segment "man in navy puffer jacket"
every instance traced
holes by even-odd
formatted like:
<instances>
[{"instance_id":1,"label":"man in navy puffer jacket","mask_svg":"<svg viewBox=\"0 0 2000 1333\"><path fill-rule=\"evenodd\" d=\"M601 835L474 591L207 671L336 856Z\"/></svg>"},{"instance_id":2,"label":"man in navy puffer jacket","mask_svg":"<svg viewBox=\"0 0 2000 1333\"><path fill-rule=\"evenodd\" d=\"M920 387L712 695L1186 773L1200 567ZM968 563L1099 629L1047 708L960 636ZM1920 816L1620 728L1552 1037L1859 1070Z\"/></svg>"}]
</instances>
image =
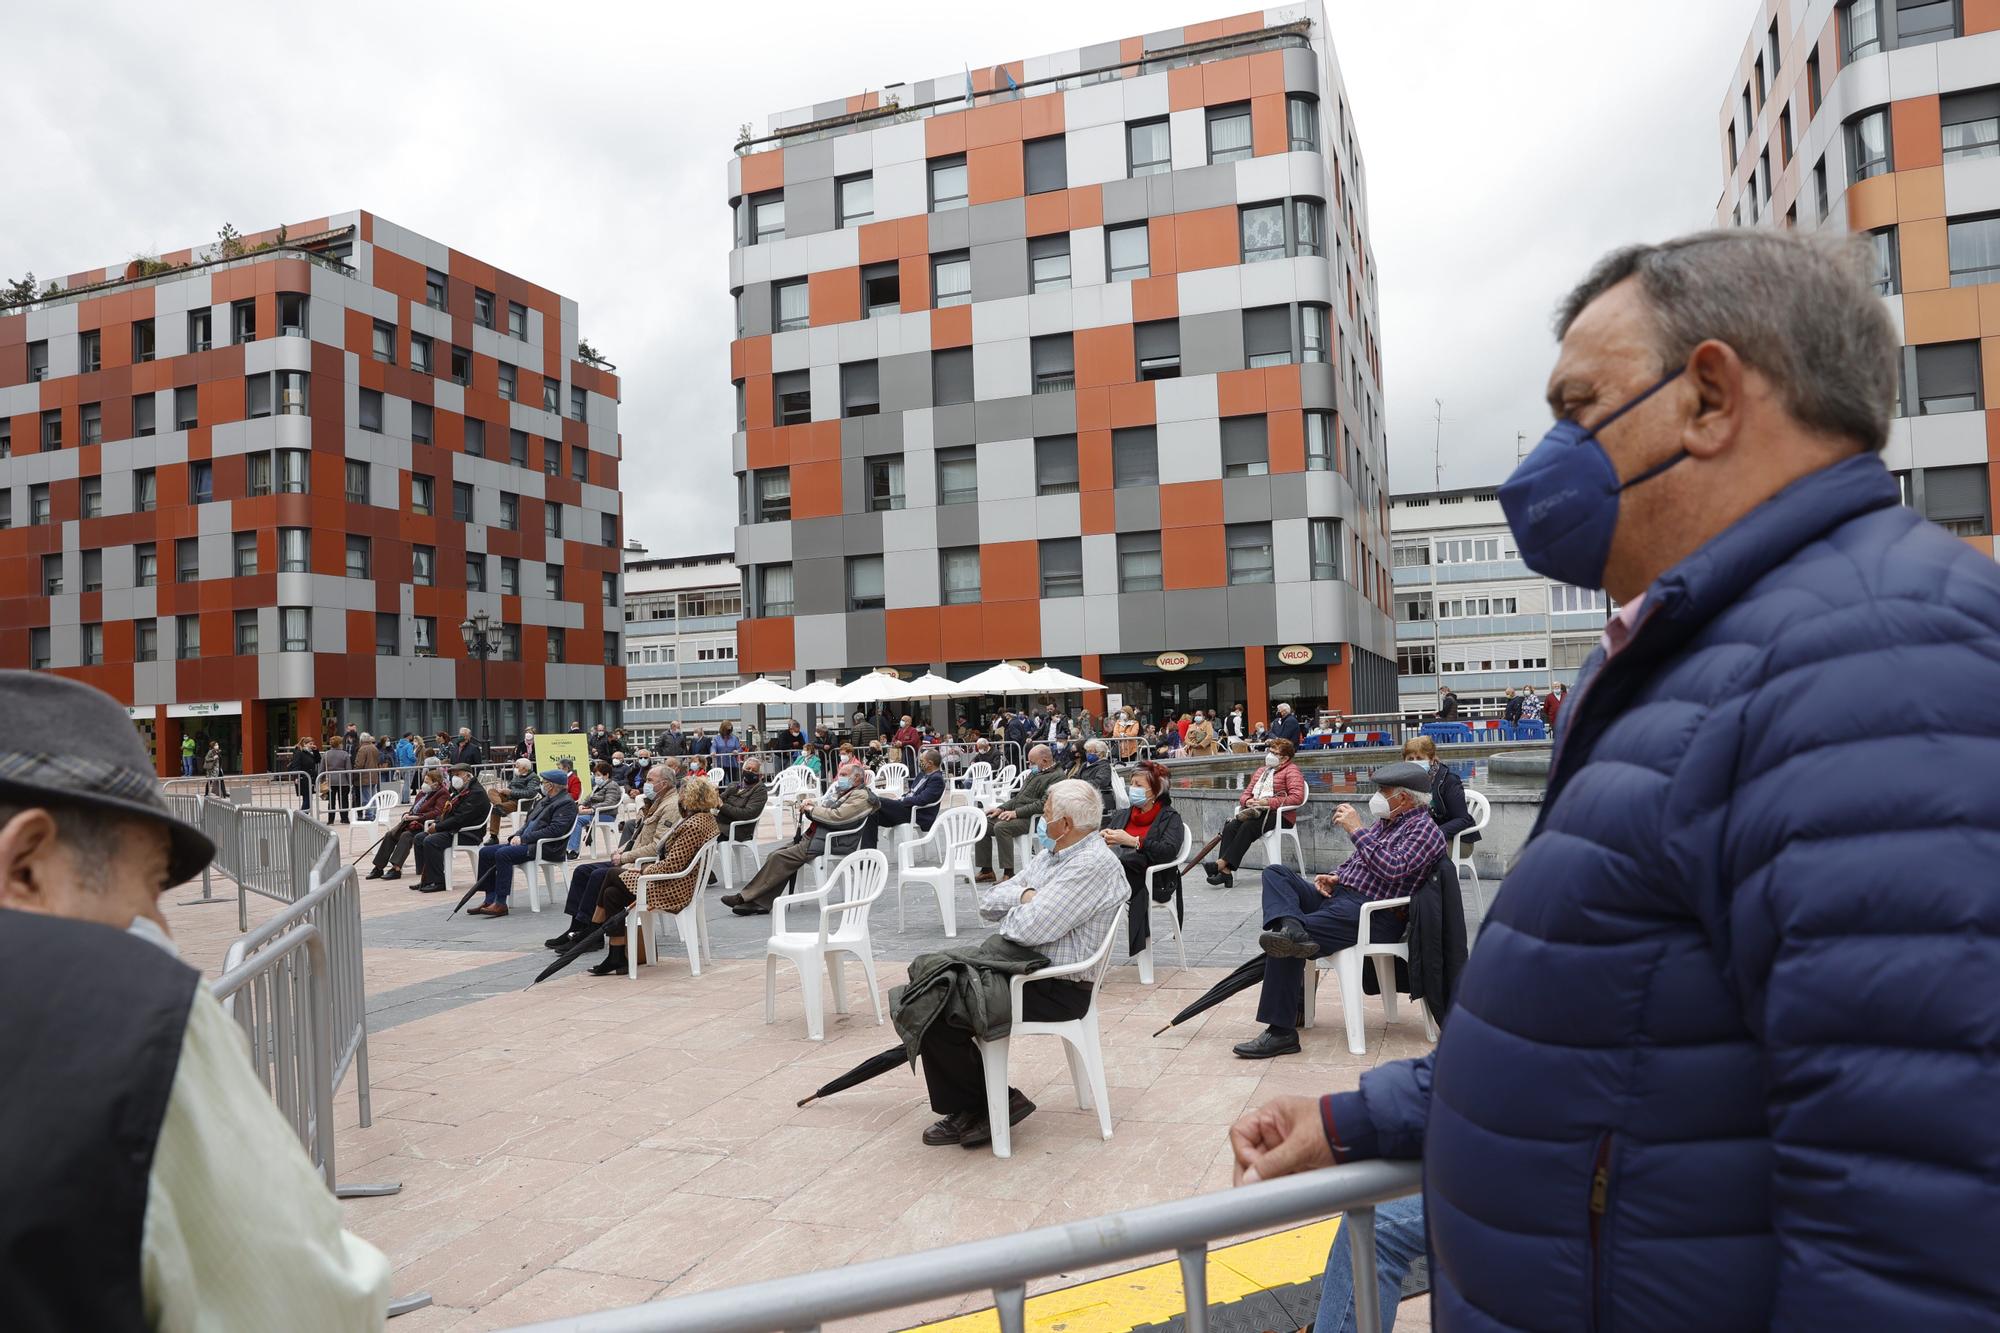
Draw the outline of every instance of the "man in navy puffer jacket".
<instances>
[{"instance_id":1,"label":"man in navy puffer jacket","mask_svg":"<svg viewBox=\"0 0 2000 1333\"><path fill-rule=\"evenodd\" d=\"M1500 491L1525 562L1548 578L1607 589L1621 608L1564 706L1545 808L1484 924L1436 1053L1364 1074L1358 1092L1274 1101L1231 1129L1240 1181L1364 1157L1423 1159L1438 1329L1991 1329L2000 1325L2000 1265L1992 1254L2000 1143L2000 583L1993 557L1898 506L1898 484L1879 458L1895 406L1899 339L1847 245L1788 233L1738 230L1609 256L1563 306L1549 397L1559 423Z\"/></svg>"}]
</instances>

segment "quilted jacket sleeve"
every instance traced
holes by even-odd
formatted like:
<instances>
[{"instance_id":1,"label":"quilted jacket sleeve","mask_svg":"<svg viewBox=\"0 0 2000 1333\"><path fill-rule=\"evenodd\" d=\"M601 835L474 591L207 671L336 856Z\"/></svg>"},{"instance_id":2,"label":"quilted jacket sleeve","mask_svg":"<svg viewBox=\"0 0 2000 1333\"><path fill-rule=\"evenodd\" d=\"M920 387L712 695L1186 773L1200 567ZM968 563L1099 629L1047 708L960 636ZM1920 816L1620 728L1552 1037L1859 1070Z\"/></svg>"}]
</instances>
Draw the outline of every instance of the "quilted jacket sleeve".
<instances>
[{"instance_id":1,"label":"quilted jacket sleeve","mask_svg":"<svg viewBox=\"0 0 2000 1333\"><path fill-rule=\"evenodd\" d=\"M1427 1054L1421 1058L1387 1063L1361 1076L1357 1091L1325 1095L1321 1100L1322 1122L1338 1162L1372 1159L1414 1160L1421 1157L1429 1110L1433 1056Z\"/></svg>"}]
</instances>

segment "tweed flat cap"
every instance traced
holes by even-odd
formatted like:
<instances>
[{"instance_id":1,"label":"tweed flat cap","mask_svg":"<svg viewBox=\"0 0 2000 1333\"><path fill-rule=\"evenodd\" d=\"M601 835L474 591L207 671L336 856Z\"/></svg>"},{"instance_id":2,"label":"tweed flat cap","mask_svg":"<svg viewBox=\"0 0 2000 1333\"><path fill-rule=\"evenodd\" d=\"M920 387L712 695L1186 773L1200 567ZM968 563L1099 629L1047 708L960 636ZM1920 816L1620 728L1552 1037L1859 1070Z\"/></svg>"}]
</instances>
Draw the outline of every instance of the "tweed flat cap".
<instances>
[{"instance_id":1,"label":"tweed flat cap","mask_svg":"<svg viewBox=\"0 0 2000 1333\"><path fill-rule=\"evenodd\" d=\"M215 857L214 843L199 829L173 815L139 735L124 709L99 689L62 677L40 672L0 670L0 784L0 801L38 805L57 804L150 820L164 827L170 836L169 880L176 885L198 874Z\"/></svg>"},{"instance_id":2,"label":"tweed flat cap","mask_svg":"<svg viewBox=\"0 0 2000 1333\"><path fill-rule=\"evenodd\" d=\"M1399 761L1376 768L1370 775L1370 780L1378 787L1397 787L1421 793L1428 794L1431 788L1431 775L1427 765L1406 761Z\"/></svg>"},{"instance_id":3,"label":"tweed flat cap","mask_svg":"<svg viewBox=\"0 0 2000 1333\"><path fill-rule=\"evenodd\" d=\"M542 781L554 784L567 784L569 774L559 768L552 768L543 771L538 775Z\"/></svg>"}]
</instances>

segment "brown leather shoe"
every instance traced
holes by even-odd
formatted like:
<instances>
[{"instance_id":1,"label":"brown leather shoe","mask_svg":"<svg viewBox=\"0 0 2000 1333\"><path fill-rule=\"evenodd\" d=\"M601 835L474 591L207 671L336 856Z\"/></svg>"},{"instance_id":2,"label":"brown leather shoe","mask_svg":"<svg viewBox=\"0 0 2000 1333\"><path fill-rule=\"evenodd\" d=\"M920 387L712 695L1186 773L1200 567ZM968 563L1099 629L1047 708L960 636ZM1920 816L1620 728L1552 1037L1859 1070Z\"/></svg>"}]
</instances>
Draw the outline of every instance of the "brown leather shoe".
<instances>
[{"instance_id":1,"label":"brown leather shoe","mask_svg":"<svg viewBox=\"0 0 2000 1333\"><path fill-rule=\"evenodd\" d=\"M987 884L995 882L995 875L993 871L989 870L982 870L977 875L975 879L975 883Z\"/></svg>"},{"instance_id":2,"label":"brown leather shoe","mask_svg":"<svg viewBox=\"0 0 2000 1333\"><path fill-rule=\"evenodd\" d=\"M922 1141L927 1146L947 1146L962 1143L966 1135L976 1128L981 1130L985 1128L983 1120L970 1113L954 1113L937 1121L923 1132Z\"/></svg>"}]
</instances>

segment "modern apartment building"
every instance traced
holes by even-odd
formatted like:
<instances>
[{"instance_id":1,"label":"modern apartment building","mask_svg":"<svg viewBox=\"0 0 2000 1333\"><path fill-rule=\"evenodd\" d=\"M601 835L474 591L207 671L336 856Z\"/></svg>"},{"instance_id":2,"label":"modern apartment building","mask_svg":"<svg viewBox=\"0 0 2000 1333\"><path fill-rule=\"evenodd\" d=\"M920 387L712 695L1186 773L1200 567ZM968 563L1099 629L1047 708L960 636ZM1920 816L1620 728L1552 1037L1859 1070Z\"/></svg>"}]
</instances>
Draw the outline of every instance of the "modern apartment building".
<instances>
[{"instance_id":1,"label":"modern apartment building","mask_svg":"<svg viewBox=\"0 0 2000 1333\"><path fill-rule=\"evenodd\" d=\"M1285 6L947 75L778 114L728 164L728 194L738 230L729 266L738 319L732 348L745 614L738 633L745 672L844 679L877 666L965 674L1003 659L1077 670L1152 714L1245 702L1256 716L1277 698L1371 712L1395 707L1379 322L1357 131L1318 3Z\"/></svg>"},{"instance_id":2,"label":"modern apartment building","mask_svg":"<svg viewBox=\"0 0 2000 1333\"><path fill-rule=\"evenodd\" d=\"M2000 407L2000 4L1982 0L1763 0L1726 93L1717 124L1728 170L1717 214L1719 224L1846 228L1866 237L1874 255L1876 285L1903 336L1902 397L1885 458L1903 482L1904 502L1990 553L1993 547L1995 429L1988 408Z\"/></svg>"},{"instance_id":3,"label":"modern apartment building","mask_svg":"<svg viewBox=\"0 0 2000 1333\"><path fill-rule=\"evenodd\" d=\"M721 722L732 721L740 727L756 710L711 706L708 701L739 685L736 628L742 614L741 575L731 552L656 558L634 542L624 551L625 654L627 686L623 720L629 743L651 743L675 721L690 735L697 727L712 736Z\"/></svg>"},{"instance_id":4,"label":"modern apartment building","mask_svg":"<svg viewBox=\"0 0 2000 1333\"><path fill-rule=\"evenodd\" d=\"M164 773L177 770L183 732L221 741L232 771L262 770L276 748L351 720L378 734L472 725L489 735L517 735L521 726L614 720L625 693L620 598L619 383L606 365L580 359L576 303L366 212L351 212L69 277L33 299L0 308L0 666L57 670L124 700ZM481 668L459 627L484 614L493 651Z\"/></svg>"},{"instance_id":5,"label":"modern apartment building","mask_svg":"<svg viewBox=\"0 0 2000 1333\"><path fill-rule=\"evenodd\" d=\"M1555 583L1530 571L1520 559L1494 487L1396 495L1392 501L1394 609L1402 711L1434 713L1440 685L1449 686L1468 712L1498 714L1508 687L1545 691L1558 681L1573 686L1578 669L1602 635L1610 608L1604 592Z\"/></svg>"}]
</instances>

